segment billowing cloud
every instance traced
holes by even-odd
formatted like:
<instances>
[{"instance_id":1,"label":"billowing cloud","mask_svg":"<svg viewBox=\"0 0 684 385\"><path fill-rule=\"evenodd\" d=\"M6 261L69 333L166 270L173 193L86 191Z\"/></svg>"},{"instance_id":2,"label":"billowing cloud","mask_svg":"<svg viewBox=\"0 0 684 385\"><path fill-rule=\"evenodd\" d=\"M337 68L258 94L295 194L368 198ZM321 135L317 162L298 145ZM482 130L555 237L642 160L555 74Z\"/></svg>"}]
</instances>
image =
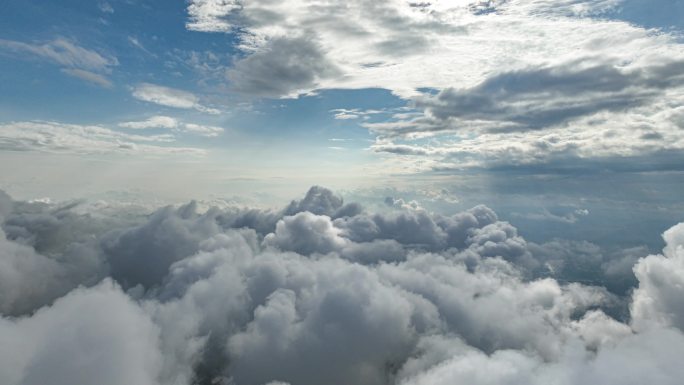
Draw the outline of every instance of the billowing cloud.
<instances>
[{"instance_id":1,"label":"billowing cloud","mask_svg":"<svg viewBox=\"0 0 684 385\"><path fill-rule=\"evenodd\" d=\"M684 330L684 304L682 297L684 274L684 224L679 224L665 232L663 236L666 244L663 255L652 255L640 260L634 267L634 271L640 284L638 289L633 294L632 310L634 326L639 330L646 329L661 325L676 327L680 330Z\"/></svg>"},{"instance_id":2,"label":"billowing cloud","mask_svg":"<svg viewBox=\"0 0 684 385\"><path fill-rule=\"evenodd\" d=\"M238 208L199 210L197 203L161 208L149 215L124 211L104 216L94 205L86 215L77 205L18 202L0 194L2 222L0 300L0 379L9 385L51 382L61 384L190 383L319 384L323 383L388 384L435 384L465 382L476 385L508 383L619 384L654 380L660 384L678 384L683 373L676 353L684 348L681 282L683 224L666 231L664 254L623 259L613 267L591 244L573 244L560 240L540 245L527 242L510 223L500 221L492 210L482 205L450 216L407 206L373 214L321 187L313 187L305 197L278 211ZM593 275L599 280L587 284L580 261L614 272L625 261L635 261L634 294L611 294L606 288L614 274ZM546 263L568 273L558 276L554 270L539 270ZM624 302L630 305L626 315L614 310ZM55 283L67 283L71 286L54 291ZM77 248L91 250L75 257ZM91 273L70 275L71 270Z\"/></svg>"},{"instance_id":3,"label":"billowing cloud","mask_svg":"<svg viewBox=\"0 0 684 385\"><path fill-rule=\"evenodd\" d=\"M0 366L0 380L5 384L36 384L47 383L65 385L96 383L112 385L137 383L159 384L162 359L158 346L159 330L147 314L127 296L109 279L99 285L88 289L76 289L49 307L44 308L31 317L14 319L0 318L0 355L3 362Z\"/></svg>"},{"instance_id":4,"label":"billowing cloud","mask_svg":"<svg viewBox=\"0 0 684 385\"><path fill-rule=\"evenodd\" d=\"M206 125L202 125L191 123L185 123L182 129L183 131L207 137L214 137L218 136L224 132L224 130L222 127Z\"/></svg>"}]
</instances>

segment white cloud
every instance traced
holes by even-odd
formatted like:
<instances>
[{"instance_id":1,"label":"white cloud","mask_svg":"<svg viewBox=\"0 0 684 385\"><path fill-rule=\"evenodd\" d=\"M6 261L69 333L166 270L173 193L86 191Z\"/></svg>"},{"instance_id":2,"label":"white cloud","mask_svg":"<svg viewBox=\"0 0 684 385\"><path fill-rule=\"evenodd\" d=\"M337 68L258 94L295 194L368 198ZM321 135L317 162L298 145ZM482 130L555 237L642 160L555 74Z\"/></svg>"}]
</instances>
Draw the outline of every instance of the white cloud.
<instances>
[{"instance_id":1,"label":"white cloud","mask_svg":"<svg viewBox=\"0 0 684 385\"><path fill-rule=\"evenodd\" d=\"M154 116L142 121L137 121L123 122L118 124L120 127L132 129L143 129L160 128L173 130L177 132L185 132L207 137L217 137L225 131L222 127L181 122L175 118L164 116Z\"/></svg>"},{"instance_id":2,"label":"white cloud","mask_svg":"<svg viewBox=\"0 0 684 385\"><path fill-rule=\"evenodd\" d=\"M178 121L174 118L166 116L153 116L143 121L134 121L119 123L120 127L135 129L162 128L171 129L175 128L179 125Z\"/></svg>"},{"instance_id":3,"label":"white cloud","mask_svg":"<svg viewBox=\"0 0 684 385\"><path fill-rule=\"evenodd\" d=\"M120 132L100 126L92 125L81 125L44 121L31 121L27 122L15 122L0 124L0 148L12 151L41 151L59 153L94 154L123 153L155 154L159 155L179 153L195 154L199 155L204 153L202 149L164 145L160 144L175 142L175 137L169 134L153 135L137 135Z\"/></svg>"},{"instance_id":4,"label":"white cloud","mask_svg":"<svg viewBox=\"0 0 684 385\"><path fill-rule=\"evenodd\" d=\"M640 283L639 288L634 292L632 305L633 325L638 330L644 330L660 326L672 326L684 331L684 222L666 231L663 235L666 245L662 255L652 255L640 260L634 267L634 271Z\"/></svg>"},{"instance_id":5,"label":"white cloud","mask_svg":"<svg viewBox=\"0 0 684 385\"><path fill-rule=\"evenodd\" d=\"M423 4L394 0L386 2L356 1L341 6L333 4L321 5L312 1L287 1L281 2L259 1L240 3L233 1L202 0L192 2L188 8L191 21L196 17L198 9L204 9L207 16L204 30L223 32L230 31L232 25L240 28L242 47L249 56L275 55L269 47L274 41L299 30L306 30L319 45L321 60L328 61L342 72L342 76L323 78L315 85L320 88L363 88L382 87L404 96L418 95L417 88L471 87L486 79L491 74L529 67L564 63L588 55L599 62L619 63L643 61L660 57L666 52L681 56L683 50L667 35L655 35L646 30L620 22L579 17L603 12L614 7L618 1L565 1L561 4L545 1L484 1L495 11L484 15L473 14L473 1L439 1ZM263 80L265 84L279 81L275 76Z\"/></svg>"},{"instance_id":6,"label":"white cloud","mask_svg":"<svg viewBox=\"0 0 684 385\"><path fill-rule=\"evenodd\" d=\"M452 215L403 208L381 213L368 212L321 187L313 187L306 196L277 211L241 208L199 210L196 201L177 207L163 207L150 214L110 208L101 213L96 205L85 208L41 202L18 202L0 193L0 219L5 237L0 239L2 274L0 297L0 382L10 385L48 382L69 385L139 383L287 383L309 385L338 382L365 385L466 383L476 385L511 383L538 384L608 384L639 383L678 384L683 374L678 353L684 348L681 278L684 223L666 231L664 255L646 257L637 263L635 295L618 298L599 285L610 282L610 276L592 286L529 274L534 250L514 228L483 205ZM567 263L588 257L567 243L555 241L549 253ZM87 274L64 277L64 270L88 271L93 265L105 281L99 284ZM631 303L631 316L613 317L616 304ZM68 293L53 291L55 283L68 283Z\"/></svg>"},{"instance_id":7,"label":"white cloud","mask_svg":"<svg viewBox=\"0 0 684 385\"><path fill-rule=\"evenodd\" d=\"M197 0L191 2L188 8L188 12L190 19L186 24L187 28L190 30L204 32L227 32L231 30L232 26L227 19L228 15L242 6L238 0Z\"/></svg>"},{"instance_id":8,"label":"white cloud","mask_svg":"<svg viewBox=\"0 0 684 385\"><path fill-rule=\"evenodd\" d=\"M624 158L653 155L682 149L681 122L674 113L684 101L684 85L680 70L684 59L684 47L676 35L606 18L620 9L621 0L519 0L406 2L402 0L380 2L359 0L342 5L304 0L275 2L265 0L248 2L193 0L188 8L190 23L200 25L195 30L219 32L235 31L245 54L227 74L233 89L256 96L291 97L324 89L353 89L384 88L409 101L414 111L363 125L380 137L410 140L441 135L440 141L427 145L416 143L383 143L373 147L377 152L420 155L415 160L399 159L405 172L551 163L560 159ZM366 116L355 110L335 110L335 119L356 119ZM300 52L291 57L283 52Z\"/></svg>"},{"instance_id":9,"label":"white cloud","mask_svg":"<svg viewBox=\"0 0 684 385\"><path fill-rule=\"evenodd\" d=\"M182 109L192 109L211 114L220 114L219 110L201 105L199 97L190 92L167 87L148 83L142 83L133 88L132 94L135 98L143 101L158 104L164 106Z\"/></svg>"},{"instance_id":10,"label":"white cloud","mask_svg":"<svg viewBox=\"0 0 684 385\"><path fill-rule=\"evenodd\" d=\"M10 385L48 383L58 385L70 385L96 383L105 385L144 384L158 384L158 377L161 369L162 357L158 347L159 331L148 315L113 283L108 280L92 289L76 289L50 307L43 308L31 317L15 319L0 318L0 358L0 382Z\"/></svg>"},{"instance_id":11,"label":"white cloud","mask_svg":"<svg viewBox=\"0 0 684 385\"><path fill-rule=\"evenodd\" d=\"M205 125L200 125L191 123L187 123L183 125L183 131L207 137L214 137L218 136L224 132L224 129L221 127Z\"/></svg>"}]
</instances>

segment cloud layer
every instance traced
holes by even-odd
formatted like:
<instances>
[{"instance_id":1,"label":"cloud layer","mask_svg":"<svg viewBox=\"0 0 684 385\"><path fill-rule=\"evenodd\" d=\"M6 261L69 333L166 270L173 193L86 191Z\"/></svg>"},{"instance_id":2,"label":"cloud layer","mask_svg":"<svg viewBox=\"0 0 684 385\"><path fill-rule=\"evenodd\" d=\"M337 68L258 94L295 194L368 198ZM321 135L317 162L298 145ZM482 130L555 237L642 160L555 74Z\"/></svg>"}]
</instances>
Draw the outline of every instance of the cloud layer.
<instances>
[{"instance_id":1,"label":"cloud layer","mask_svg":"<svg viewBox=\"0 0 684 385\"><path fill-rule=\"evenodd\" d=\"M381 384L573 384L678 383L683 373L676 354L684 348L684 308L681 279L684 262L684 225L676 225L665 233L663 255L604 257L591 244L551 243L539 245L529 243L485 205L449 217L409 205L394 205L374 214L324 188L314 186L305 197L280 210L237 208L199 210L196 203L161 208L149 215L118 206L84 206L78 202L64 205L16 201L0 193L0 314L0 381L4 384L131 384L210 384L309 384L332 383ZM632 277L633 294L612 287L626 275ZM603 266L603 273L577 270L585 265ZM633 271L618 267L635 263Z\"/></svg>"}]
</instances>

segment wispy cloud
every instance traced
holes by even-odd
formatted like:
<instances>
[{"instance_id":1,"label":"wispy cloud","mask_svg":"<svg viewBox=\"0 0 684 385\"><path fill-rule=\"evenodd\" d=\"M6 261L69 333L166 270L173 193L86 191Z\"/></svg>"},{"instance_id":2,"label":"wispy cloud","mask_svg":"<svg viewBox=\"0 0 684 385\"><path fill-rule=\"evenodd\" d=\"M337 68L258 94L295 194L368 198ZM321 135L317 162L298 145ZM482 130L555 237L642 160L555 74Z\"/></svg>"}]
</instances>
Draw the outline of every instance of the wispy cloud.
<instances>
[{"instance_id":1,"label":"wispy cloud","mask_svg":"<svg viewBox=\"0 0 684 385\"><path fill-rule=\"evenodd\" d=\"M61 71L69 75L83 80L102 87L107 88L113 87L111 81L105 77L99 74L85 70L73 68L65 68Z\"/></svg>"},{"instance_id":2,"label":"wispy cloud","mask_svg":"<svg viewBox=\"0 0 684 385\"><path fill-rule=\"evenodd\" d=\"M119 123L120 127L131 129L151 129L156 128L171 129L177 132L183 132L208 137L217 137L225 131L222 127L207 125L203 125L192 123L184 123L175 118L164 116L154 116L141 121L132 121Z\"/></svg>"},{"instance_id":3,"label":"wispy cloud","mask_svg":"<svg viewBox=\"0 0 684 385\"><path fill-rule=\"evenodd\" d=\"M59 38L45 43L28 43L17 41L0 39L0 52L4 51L5 53L48 60L63 67L62 71L67 74L97 85L104 87L111 87L112 83L103 75L111 73L111 69L119 64L117 58L112 56L103 54L80 46L74 42L63 38Z\"/></svg>"},{"instance_id":4,"label":"wispy cloud","mask_svg":"<svg viewBox=\"0 0 684 385\"><path fill-rule=\"evenodd\" d=\"M153 116L149 118L141 121L132 121L119 123L119 126L124 128L137 129L162 128L171 129L176 128L179 124L177 119L171 117L165 116Z\"/></svg>"},{"instance_id":5,"label":"wispy cloud","mask_svg":"<svg viewBox=\"0 0 684 385\"><path fill-rule=\"evenodd\" d=\"M202 105L199 98L194 94L190 92L173 88L147 83L141 83L134 87L132 94L136 99L147 102L153 103L164 106L182 109L194 109L198 111L210 114L220 114L220 110Z\"/></svg>"},{"instance_id":6,"label":"wispy cloud","mask_svg":"<svg viewBox=\"0 0 684 385\"><path fill-rule=\"evenodd\" d=\"M124 133L100 126L92 125L82 125L45 121L28 121L26 122L15 122L0 124L0 149L14 151L39 151L57 153L92 154L133 153L158 155L182 153L200 155L206 151L196 148L169 145L176 140L172 134L152 135L141 135Z\"/></svg>"}]
</instances>

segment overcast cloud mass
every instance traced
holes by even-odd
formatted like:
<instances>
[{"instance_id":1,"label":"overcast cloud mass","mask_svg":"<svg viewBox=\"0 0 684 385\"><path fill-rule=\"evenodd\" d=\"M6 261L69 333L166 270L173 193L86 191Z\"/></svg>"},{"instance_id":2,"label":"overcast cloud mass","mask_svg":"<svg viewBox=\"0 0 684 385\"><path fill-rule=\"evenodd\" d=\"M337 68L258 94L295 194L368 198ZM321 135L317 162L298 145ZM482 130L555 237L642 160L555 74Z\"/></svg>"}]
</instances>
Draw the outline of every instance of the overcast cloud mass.
<instances>
[{"instance_id":1,"label":"overcast cloud mass","mask_svg":"<svg viewBox=\"0 0 684 385\"><path fill-rule=\"evenodd\" d=\"M684 180L684 1L678 0L140 0L62 1L8 0L0 6L0 376L1 385L454 385L677 385L684 376Z\"/></svg>"}]
</instances>

